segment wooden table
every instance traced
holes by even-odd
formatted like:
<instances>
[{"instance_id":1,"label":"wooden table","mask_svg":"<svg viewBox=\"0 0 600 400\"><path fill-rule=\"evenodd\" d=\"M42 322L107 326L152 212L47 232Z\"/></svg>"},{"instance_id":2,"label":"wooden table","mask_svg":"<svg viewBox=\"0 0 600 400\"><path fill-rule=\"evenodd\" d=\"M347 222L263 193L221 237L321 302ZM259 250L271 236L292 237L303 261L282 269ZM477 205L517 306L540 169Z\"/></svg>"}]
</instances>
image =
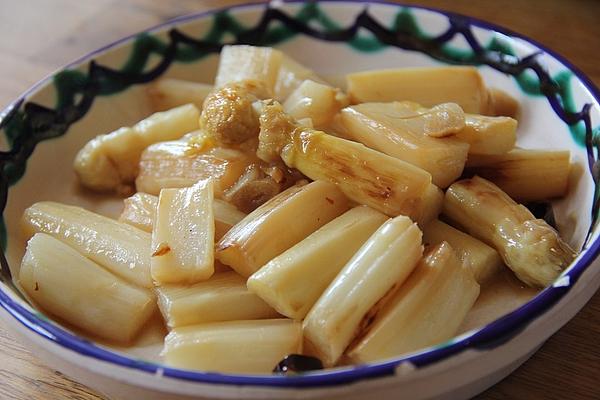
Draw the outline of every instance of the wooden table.
<instances>
[{"instance_id":1,"label":"wooden table","mask_svg":"<svg viewBox=\"0 0 600 400\"><path fill-rule=\"evenodd\" d=\"M244 1L215 1L173 0L156 2L152 0L34 0L15 1L1 0L0 8L0 108L4 106L35 82L62 65L106 43L179 15ZM511 376L478 397L484 399L600 399L600 293L598 293L575 318L549 340L540 351ZM489 20L531 37L560 53L580 68L600 87L600 2L593 0L532 0L528 1L490 0L475 2L468 0L423 0L403 2L441 8ZM92 391L45 366L0 327L0 399L70 399L91 400L101 398Z\"/></svg>"}]
</instances>

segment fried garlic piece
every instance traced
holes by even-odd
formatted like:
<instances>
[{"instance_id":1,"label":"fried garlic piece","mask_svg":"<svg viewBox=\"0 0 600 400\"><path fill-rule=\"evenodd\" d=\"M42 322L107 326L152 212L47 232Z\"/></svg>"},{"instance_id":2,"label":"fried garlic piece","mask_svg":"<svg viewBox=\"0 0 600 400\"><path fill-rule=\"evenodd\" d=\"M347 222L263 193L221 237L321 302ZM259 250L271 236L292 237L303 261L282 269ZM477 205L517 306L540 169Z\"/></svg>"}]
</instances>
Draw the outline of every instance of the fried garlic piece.
<instances>
[{"instance_id":1,"label":"fried garlic piece","mask_svg":"<svg viewBox=\"0 0 600 400\"><path fill-rule=\"evenodd\" d=\"M212 136L219 142L227 145L238 144L258 135L260 128L258 115L253 106L255 101L269 97L270 93L262 82L254 80L247 80L231 83L216 89L206 97L200 119L200 123L207 133Z\"/></svg>"}]
</instances>

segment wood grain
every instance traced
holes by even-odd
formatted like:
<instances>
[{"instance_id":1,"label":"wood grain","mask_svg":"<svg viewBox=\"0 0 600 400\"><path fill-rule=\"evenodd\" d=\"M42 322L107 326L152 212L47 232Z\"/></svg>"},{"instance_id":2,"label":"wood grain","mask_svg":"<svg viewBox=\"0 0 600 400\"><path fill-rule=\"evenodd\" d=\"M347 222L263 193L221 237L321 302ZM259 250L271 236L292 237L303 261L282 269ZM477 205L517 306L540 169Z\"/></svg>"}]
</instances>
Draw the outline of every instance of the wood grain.
<instances>
[{"instance_id":1,"label":"wood grain","mask_svg":"<svg viewBox=\"0 0 600 400\"><path fill-rule=\"evenodd\" d=\"M35 82L62 65L102 45L178 15L239 3L244 1L217 1L173 0L156 2L151 0L39 0L15 1L1 0L0 5L0 107L5 106ZM539 352L508 378L476 398L480 400L521 399L600 399L600 293L597 293L578 315L548 341ZM589 76L600 87L600 2L595 0L532 0L528 1L492 0L474 2L470 0L430 0L414 1L406 0L402 3L434 7L482 18L531 37L563 55ZM101 398L86 387L71 380L45 366L0 327L0 399L64 399L96 400Z\"/></svg>"}]
</instances>

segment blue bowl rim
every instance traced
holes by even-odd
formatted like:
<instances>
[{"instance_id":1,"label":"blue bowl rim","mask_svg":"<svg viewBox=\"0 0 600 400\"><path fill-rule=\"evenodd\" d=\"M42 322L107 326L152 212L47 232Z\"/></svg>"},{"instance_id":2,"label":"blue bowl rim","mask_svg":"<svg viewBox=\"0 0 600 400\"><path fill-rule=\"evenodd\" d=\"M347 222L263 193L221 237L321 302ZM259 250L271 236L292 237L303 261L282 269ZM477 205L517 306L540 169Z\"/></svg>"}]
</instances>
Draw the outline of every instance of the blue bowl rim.
<instances>
[{"instance_id":1,"label":"blue bowl rim","mask_svg":"<svg viewBox=\"0 0 600 400\"><path fill-rule=\"evenodd\" d=\"M562 276L561 283L568 277L565 285L554 285L545 289L524 305L480 329L466 333L444 345L425 349L420 352L378 363L355 366L295 376L221 374L172 368L131 358L103 348L72 334L47 320L43 316L29 311L0 289L0 305L26 328L66 349L94 359L154 375L209 384L244 385L280 387L299 387L306 388L338 385L363 379L393 375L399 365L408 362L419 367L427 366L469 349L483 350L495 348L509 340L563 298L600 253L600 238L596 238L579 258ZM596 103L600 105L600 91L584 73L558 53L523 35L484 20L430 7L410 5L382 0L321 0L325 3L376 4L426 10L448 17L456 16L468 21L471 25L525 41L542 50L574 73L577 78L591 94ZM33 93L41 86L49 82L57 71L68 69L90 60L98 54L127 42L144 32L153 32L177 24L203 18L223 11L267 6L265 2L254 2L209 10L177 17L140 32L124 37L91 52L60 68L36 83L0 113L0 119ZM284 0L284 4L300 4L303 0Z\"/></svg>"}]
</instances>

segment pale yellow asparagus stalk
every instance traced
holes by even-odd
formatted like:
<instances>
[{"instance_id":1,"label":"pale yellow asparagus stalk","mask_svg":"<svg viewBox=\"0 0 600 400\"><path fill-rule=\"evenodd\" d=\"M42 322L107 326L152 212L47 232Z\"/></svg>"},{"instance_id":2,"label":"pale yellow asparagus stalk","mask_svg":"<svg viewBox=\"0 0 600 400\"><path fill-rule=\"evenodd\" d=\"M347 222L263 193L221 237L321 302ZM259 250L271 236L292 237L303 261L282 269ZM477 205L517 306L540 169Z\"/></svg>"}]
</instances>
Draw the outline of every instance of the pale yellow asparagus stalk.
<instances>
[{"instance_id":1,"label":"pale yellow asparagus stalk","mask_svg":"<svg viewBox=\"0 0 600 400\"><path fill-rule=\"evenodd\" d=\"M91 189L101 191L121 191L129 189L138 174L140 157L144 149L154 143L177 139L190 132L199 128L199 119L200 113L197 107L192 104L188 104L167 111L156 113L141 121L132 127L123 127L111 133L98 136L87 143L78 153L74 162L74 169L83 185Z\"/></svg>"},{"instance_id":2,"label":"pale yellow asparagus stalk","mask_svg":"<svg viewBox=\"0 0 600 400\"><path fill-rule=\"evenodd\" d=\"M245 45L228 45L223 47L220 54L219 65L215 81L215 87L219 88L227 84L247 80L254 80L262 82L268 90L272 92L278 79L279 72L283 57L281 51L268 47L260 47Z\"/></svg>"},{"instance_id":3,"label":"pale yellow asparagus stalk","mask_svg":"<svg viewBox=\"0 0 600 400\"><path fill-rule=\"evenodd\" d=\"M208 279L214 272L214 237L213 188L211 180L199 182L190 188L178 189L163 189L160 194L152 234L152 248L151 269L152 277L158 284L173 283L194 283Z\"/></svg>"},{"instance_id":4,"label":"pale yellow asparagus stalk","mask_svg":"<svg viewBox=\"0 0 600 400\"><path fill-rule=\"evenodd\" d=\"M522 202L541 201L564 196L567 192L570 167L570 151L515 149L507 153L500 155L486 155L470 156L467 165L469 171L493 182L514 199Z\"/></svg>"},{"instance_id":5,"label":"pale yellow asparagus stalk","mask_svg":"<svg viewBox=\"0 0 600 400\"><path fill-rule=\"evenodd\" d=\"M248 166L257 160L254 156L240 150L230 148L199 145L194 138L203 135L203 131L198 131L180 140L157 143L148 147L142 154L139 164L139 173L136 179L136 185L137 191L157 195L164 188L176 188L189 187L200 180L212 178L216 197L222 196L223 191L233 185Z\"/></svg>"},{"instance_id":6,"label":"pale yellow asparagus stalk","mask_svg":"<svg viewBox=\"0 0 600 400\"><path fill-rule=\"evenodd\" d=\"M420 205L420 211L415 215L415 220L422 229L425 226L431 221L437 219L442 210L444 199L444 192L434 185L430 184L423 195Z\"/></svg>"},{"instance_id":7,"label":"pale yellow asparagus stalk","mask_svg":"<svg viewBox=\"0 0 600 400\"><path fill-rule=\"evenodd\" d=\"M147 92L153 107L157 111L162 111L190 103L195 105L198 109L202 109L204 100L213 89L212 85L190 81L170 78L162 78L153 83L148 87Z\"/></svg>"},{"instance_id":8,"label":"pale yellow asparagus stalk","mask_svg":"<svg viewBox=\"0 0 600 400\"><path fill-rule=\"evenodd\" d=\"M303 240L270 261L249 278L247 284L249 290L255 293L282 314L290 318L300 320L304 318L310 309L342 268L363 244L387 219L385 215L366 206L358 206L348 211L322 227Z\"/></svg>"},{"instance_id":9,"label":"pale yellow asparagus stalk","mask_svg":"<svg viewBox=\"0 0 600 400\"><path fill-rule=\"evenodd\" d=\"M438 220L433 220L424 227L423 232L423 241L425 245L436 245L445 241L450 244L461 260L472 272L476 281L480 284L486 283L497 273L503 268L503 263L501 258L496 250L477 239L447 224Z\"/></svg>"},{"instance_id":10,"label":"pale yellow asparagus stalk","mask_svg":"<svg viewBox=\"0 0 600 400\"><path fill-rule=\"evenodd\" d=\"M157 288L158 304L161 312L169 328L212 322L276 318L279 314L255 294L247 290L246 279L232 271L216 273L208 280L190 286L176 285L167 285Z\"/></svg>"},{"instance_id":11,"label":"pale yellow asparagus stalk","mask_svg":"<svg viewBox=\"0 0 600 400\"><path fill-rule=\"evenodd\" d=\"M348 100L346 95L340 90L325 84L315 82L311 80L306 80L295 89L289 96L283 104L284 111L297 120L306 118L310 118L312 123L316 126L322 126L330 123L335 115L344 107L348 106Z\"/></svg>"},{"instance_id":12,"label":"pale yellow asparagus stalk","mask_svg":"<svg viewBox=\"0 0 600 400\"><path fill-rule=\"evenodd\" d=\"M452 137L431 137L448 135L461 131L465 126L464 112L455 104L442 104L429 109L425 109L414 103L408 102L395 102L391 103L367 103L345 108L341 113L341 119L347 135L369 147L417 166L429 172L432 176L433 183L441 187L446 187L461 175L468 153L469 145Z\"/></svg>"},{"instance_id":13,"label":"pale yellow asparagus stalk","mask_svg":"<svg viewBox=\"0 0 600 400\"><path fill-rule=\"evenodd\" d=\"M502 257L505 263L521 281L531 286L544 287L550 285L571 262L574 258L574 251L561 239L556 231L543 220L535 218L527 208L513 201L510 197L494 184L480 177L455 182L446 192L443 213L466 231L496 249Z\"/></svg>"},{"instance_id":14,"label":"pale yellow asparagus stalk","mask_svg":"<svg viewBox=\"0 0 600 400\"><path fill-rule=\"evenodd\" d=\"M375 316L364 334L351 348L348 353L349 359L356 363L370 362L398 356L440 343L455 335L466 315L473 305L480 292L479 284L474 279L470 270L463 266L450 246L444 242L432 249L421 261L413 273Z\"/></svg>"},{"instance_id":15,"label":"pale yellow asparagus stalk","mask_svg":"<svg viewBox=\"0 0 600 400\"><path fill-rule=\"evenodd\" d=\"M472 155L479 154L502 154L506 153L514 148L516 140L517 121L509 117L493 117L471 114L465 114L465 127L461 130L455 133L455 138L469 144L469 161Z\"/></svg>"},{"instance_id":16,"label":"pale yellow asparagus stalk","mask_svg":"<svg viewBox=\"0 0 600 400\"><path fill-rule=\"evenodd\" d=\"M344 212L349 208L348 201L341 191L335 185L322 181L316 181L307 185L291 187L260 206L232 228L216 245L216 256L218 260L227 265L243 276L248 277L269 261L297 243L316 230Z\"/></svg>"},{"instance_id":17,"label":"pale yellow asparagus stalk","mask_svg":"<svg viewBox=\"0 0 600 400\"><path fill-rule=\"evenodd\" d=\"M507 93L499 89L495 88L488 88L488 115L501 116L505 116L515 118L517 118L519 111L519 105L518 101Z\"/></svg>"},{"instance_id":18,"label":"pale yellow asparagus stalk","mask_svg":"<svg viewBox=\"0 0 600 400\"><path fill-rule=\"evenodd\" d=\"M158 197L150 194L139 192L124 200L124 208L119 218L120 222L125 222L147 232L152 232L156 211L158 204ZM246 215L234 206L222 200L217 199L213 199L213 208L215 227L215 240L219 240L231 227L243 219Z\"/></svg>"},{"instance_id":19,"label":"pale yellow asparagus stalk","mask_svg":"<svg viewBox=\"0 0 600 400\"><path fill-rule=\"evenodd\" d=\"M390 216L402 214L410 216L416 220L422 215L423 195L431 188L431 175L427 172L403 161L368 148L363 145L295 124L292 118L285 114L280 104L275 103L264 106L260 119L261 127L257 152L258 157L267 162L283 160L288 167L297 169L307 176L315 180L323 180L337 184L346 195L357 203L367 205Z\"/></svg>"},{"instance_id":20,"label":"pale yellow asparagus stalk","mask_svg":"<svg viewBox=\"0 0 600 400\"><path fill-rule=\"evenodd\" d=\"M323 79L317 76L315 72L288 56L283 54L277 80L274 89L274 98L280 101L284 101L292 92L306 80L311 80L320 83L324 83Z\"/></svg>"},{"instance_id":21,"label":"pale yellow asparagus stalk","mask_svg":"<svg viewBox=\"0 0 600 400\"><path fill-rule=\"evenodd\" d=\"M125 343L130 342L156 309L155 298L150 290L137 287L119 278L59 240L43 233L37 233L29 240L19 273L19 282L29 297L45 310L92 335L107 339Z\"/></svg>"},{"instance_id":22,"label":"pale yellow asparagus stalk","mask_svg":"<svg viewBox=\"0 0 600 400\"><path fill-rule=\"evenodd\" d=\"M279 361L289 354L302 352L302 334L301 323L287 319L272 319L270 320L254 320L219 322L180 327L173 330L166 336L163 354L166 364L173 367L227 373L270 374Z\"/></svg>"},{"instance_id":23,"label":"pale yellow asparagus stalk","mask_svg":"<svg viewBox=\"0 0 600 400\"><path fill-rule=\"evenodd\" d=\"M155 219L156 211L158 204L158 197L147 193L138 192L124 200L124 207L122 212L119 217L119 221L129 224L144 231L151 233Z\"/></svg>"},{"instance_id":24,"label":"pale yellow asparagus stalk","mask_svg":"<svg viewBox=\"0 0 600 400\"><path fill-rule=\"evenodd\" d=\"M392 216L402 214L417 218L421 211L422 196L430 188L431 176L427 172L403 161L368 148L358 143L335 137L319 131L304 131L294 136L293 142L282 150L282 158L289 167L296 168L311 179L320 179L337 184L348 197L358 203L366 205Z\"/></svg>"},{"instance_id":25,"label":"pale yellow asparagus stalk","mask_svg":"<svg viewBox=\"0 0 600 400\"><path fill-rule=\"evenodd\" d=\"M245 218L246 214L240 211L233 205L225 201L217 199L213 199L213 208L215 223L215 241L219 240L235 225Z\"/></svg>"},{"instance_id":26,"label":"pale yellow asparagus stalk","mask_svg":"<svg viewBox=\"0 0 600 400\"><path fill-rule=\"evenodd\" d=\"M402 101L412 101L427 107L431 107L442 103L451 102L459 104L464 111L469 113L484 114L488 111L488 92L480 75L476 68L459 66L444 67L406 68L375 70L350 74L346 76L348 93L354 103Z\"/></svg>"},{"instance_id":27,"label":"pale yellow asparagus stalk","mask_svg":"<svg viewBox=\"0 0 600 400\"><path fill-rule=\"evenodd\" d=\"M332 282L309 312L303 323L303 331L308 353L321 359L326 366L334 366L346 348L360 331L367 315L381 306L380 300L400 286L413 270L422 254L421 231L408 217L399 216L383 224L358 251Z\"/></svg>"},{"instance_id":28,"label":"pale yellow asparagus stalk","mask_svg":"<svg viewBox=\"0 0 600 400\"><path fill-rule=\"evenodd\" d=\"M151 235L128 224L117 221L86 210L82 208L54 202L38 202L26 209L22 218L22 224L27 234L31 235L37 232L46 233L62 241L111 272L127 281L143 287L153 287L150 271L150 249Z\"/></svg>"}]
</instances>

